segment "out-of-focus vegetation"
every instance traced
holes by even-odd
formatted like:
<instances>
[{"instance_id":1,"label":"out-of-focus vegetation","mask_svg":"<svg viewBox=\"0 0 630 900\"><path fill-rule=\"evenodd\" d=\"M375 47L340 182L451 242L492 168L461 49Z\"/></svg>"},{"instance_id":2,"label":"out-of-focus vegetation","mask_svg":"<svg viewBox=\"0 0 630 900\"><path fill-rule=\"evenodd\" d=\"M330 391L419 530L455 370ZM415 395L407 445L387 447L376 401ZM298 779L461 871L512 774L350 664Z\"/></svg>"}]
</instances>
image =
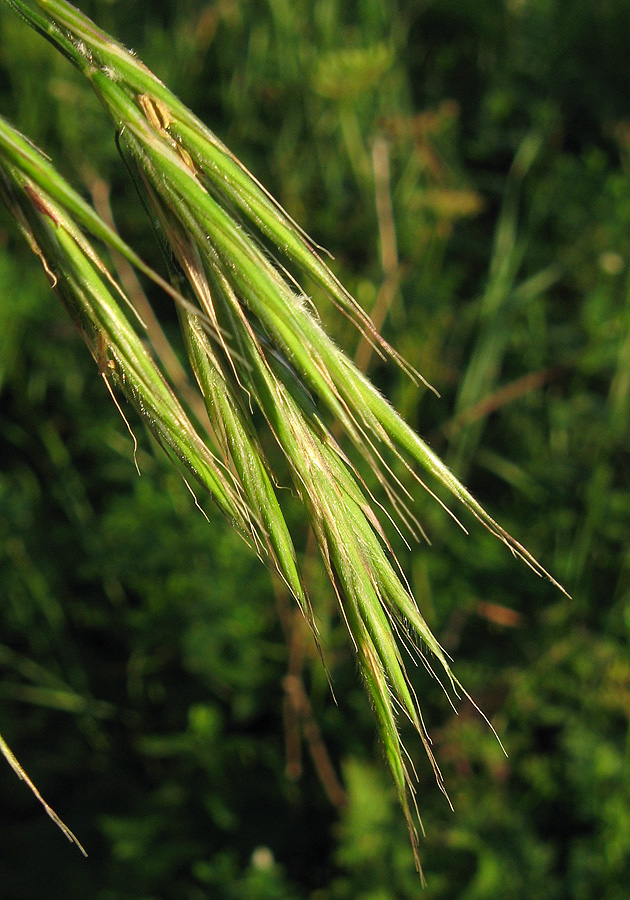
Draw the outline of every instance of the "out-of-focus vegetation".
<instances>
[{"instance_id":1,"label":"out-of-focus vegetation","mask_svg":"<svg viewBox=\"0 0 630 900\"><path fill-rule=\"evenodd\" d=\"M510 758L468 705L456 716L421 670L414 679L455 810L451 812L409 734L427 839L421 843L428 898L622 900L630 880L630 653L630 173L630 104L625 78L630 11L626 3L448 2L227 0L154 4L84 1L82 9L131 47L212 127L313 236L335 254L334 270L367 308L385 316L384 335L441 391L440 401L374 359L368 360L373 377L497 518L551 569L574 597L570 601L528 572L474 522L468 537L420 494L414 505L434 545L397 550L431 627L457 661L456 672L498 729ZM217 515L208 526L180 481L139 431L141 479L133 467L131 442L80 340L5 213L0 210L0 621L0 730L41 791L86 846L87 862L64 840L8 768L0 769L3 803L0 872L3 898L249 898L397 900L420 893L403 818L375 741L373 722L322 572L311 574L336 704L308 634L264 569ZM121 233L158 266L161 259L98 102L69 65L4 7L0 11L0 112L49 152L69 180L101 198L107 188ZM343 320L331 316L325 323L350 350L356 337ZM177 326L164 297L148 292L174 338Z\"/></svg>"}]
</instances>

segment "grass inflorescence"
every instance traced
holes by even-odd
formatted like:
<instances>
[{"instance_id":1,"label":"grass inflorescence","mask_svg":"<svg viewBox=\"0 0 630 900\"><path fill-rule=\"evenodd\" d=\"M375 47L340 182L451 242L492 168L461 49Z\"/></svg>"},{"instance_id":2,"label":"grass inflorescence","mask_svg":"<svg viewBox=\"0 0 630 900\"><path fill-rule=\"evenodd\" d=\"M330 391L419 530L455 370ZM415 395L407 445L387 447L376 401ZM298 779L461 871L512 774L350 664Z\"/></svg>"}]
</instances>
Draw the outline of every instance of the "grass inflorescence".
<instances>
[{"instance_id":1,"label":"grass inflorescence","mask_svg":"<svg viewBox=\"0 0 630 900\"><path fill-rule=\"evenodd\" d=\"M261 413L286 460L294 489L302 502L340 606L378 722L380 735L417 854L411 780L397 720L401 711L418 731L443 789L414 690L406 672L401 644L423 661L427 650L436 658L454 690L460 687L440 646L429 629L391 551L373 499L338 435L342 435L373 471L400 518L413 529L415 520L393 468L401 458L422 485L418 469L447 491L536 572L557 584L531 555L493 519L322 328L312 302L297 280L303 274L317 287L317 300L327 300L340 308L381 355L393 359L415 377L327 266L320 250L211 131L132 54L63 0L36 0L35 8L19 0L6 1L59 49L85 74L113 121L118 143L167 252L172 287L190 363L206 406L214 440L194 427L146 347L131 304L85 235L88 231L161 282L122 240L63 181L47 160L5 123L0 128L2 192L65 305L81 329L104 379L120 389L142 414L160 443L208 490L227 517L274 566L299 603L316 636L318 624L300 573L292 539L276 494L276 478L264 454L254 409Z\"/></svg>"}]
</instances>

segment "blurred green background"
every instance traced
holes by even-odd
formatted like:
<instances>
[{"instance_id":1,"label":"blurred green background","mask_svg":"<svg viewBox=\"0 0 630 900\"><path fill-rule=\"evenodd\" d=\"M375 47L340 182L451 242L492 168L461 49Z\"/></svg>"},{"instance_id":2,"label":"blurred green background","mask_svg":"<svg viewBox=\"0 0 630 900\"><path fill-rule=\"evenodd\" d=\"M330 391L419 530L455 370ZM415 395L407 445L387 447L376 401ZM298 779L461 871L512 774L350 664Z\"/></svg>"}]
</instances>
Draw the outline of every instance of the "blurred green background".
<instances>
[{"instance_id":1,"label":"blurred green background","mask_svg":"<svg viewBox=\"0 0 630 900\"><path fill-rule=\"evenodd\" d=\"M630 884L630 302L630 98L628 68L630 5L626 0L432 0L215 0L82 0L80 7L137 53L235 152L311 234L335 255L334 269L365 306L384 316L384 334L441 392L440 400L371 358L369 373L489 509L571 592L570 601L527 570L471 520L467 537L419 490L414 506L433 543L396 549L430 625L455 660L455 671L494 724L509 753L507 760L483 720L464 702L455 713L423 670L413 677L455 811L450 810L412 733L406 739L417 771L427 900L623 900ZM309 556L305 525L296 517L336 698L332 699L320 661L267 572L216 513L207 525L184 486L136 424L142 478L136 476L129 437L78 335L51 294L43 272L2 208L0 219L0 730L41 791L88 848L87 861L61 835L7 765L0 766L0 894L4 900L80 898L147 900L403 900L421 895L403 820L375 736L373 720L325 578ZM70 65L4 7L0 7L0 112L45 149L72 183L89 193L108 186L119 230L157 267L161 260L101 108ZM337 315L321 310L327 326L353 354L357 338ZM150 294L174 342L177 324L164 298Z\"/></svg>"}]
</instances>

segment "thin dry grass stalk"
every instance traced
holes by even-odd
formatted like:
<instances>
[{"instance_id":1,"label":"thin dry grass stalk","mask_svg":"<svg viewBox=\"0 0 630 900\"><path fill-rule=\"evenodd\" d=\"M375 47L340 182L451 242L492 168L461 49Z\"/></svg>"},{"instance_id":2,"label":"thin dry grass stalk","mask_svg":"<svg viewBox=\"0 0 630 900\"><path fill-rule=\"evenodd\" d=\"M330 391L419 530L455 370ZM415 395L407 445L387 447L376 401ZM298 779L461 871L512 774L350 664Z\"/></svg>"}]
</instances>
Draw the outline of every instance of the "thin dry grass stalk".
<instances>
[{"instance_id":1,"label":"thin dry grass stalk","mask_svg":"<svg viewBox=\"0 0 630 900\"><path fill-rule=\"evenodd\" d=\"M36 798L42 805L46 813L59 828L69 841L77 846L83 855L87 857L87 852L76 836L61 819L52 807L45 800L1 735L0 736L0 751L20 780L26 784Z\"/></svg>"}]
</instances>

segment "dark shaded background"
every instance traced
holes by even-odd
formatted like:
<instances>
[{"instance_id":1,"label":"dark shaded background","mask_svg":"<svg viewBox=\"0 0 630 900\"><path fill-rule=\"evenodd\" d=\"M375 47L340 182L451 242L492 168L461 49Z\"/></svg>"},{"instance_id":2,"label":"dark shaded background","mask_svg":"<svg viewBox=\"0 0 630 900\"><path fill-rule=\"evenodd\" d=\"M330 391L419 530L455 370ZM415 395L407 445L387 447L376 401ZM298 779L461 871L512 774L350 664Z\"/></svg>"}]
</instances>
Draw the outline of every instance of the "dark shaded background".
<instances>
[{"instance_id":1,"label":"dark shaded background","mask_svg":"<svg viewBox=\"0 0 630 900\"><path fill-rule=\"evenodd\" d=\"M574 597L568 600L522 566L472 521L468 538L424 495L415 502L433 545L397 549L428 622L454 658L457 674L492 720L510 755L506 760L488 728L466 703L457 717L422 670L414 679L455 810L451 813L412 734L407 742L418 771L427 900L596 900L623 900L630 880L629 714L630 536L630 101L628 59L630 5L624 0L410 2L390 0L228 0L160 3L85 0L80 7L130 47L212 127L314 237L334 253L336 272L367 308L391 294L384 334L441 392L440 401L372 359L370 374L499 520L550 568ZM295 632L288 651L282 626L288 611L269 575L216 514L207 525L184 486L139 430L141 479L135 474L129 437L80 341L5 211L0 214L0 730L42 792L89 849L87 862L63 838L7 766L0 767L0 896L5 900L250 898L254 900L395 900L420 896L403 820L374 735L373 720L324 576L307 560L337 702L333 702L317 652ZM48 152L69 180L86 191L106 183L121 233L159 267L161 260L101 108L70 66L3 6L0 10L0 111ZM303 735L315 721L348 798L343 810L329 802ZM295 731L282 684L296 653L312 715ZM323 309L326 324L352 353L357 341L344 322ZM389 165L389 191L374 175L373 145ZM163 297L151 296L176 343L176 322ZM377 215L376 196L393 210L397 254L385 219ZM308 536L286 497L304 548Z\"/></svg>"}]
</instances>

